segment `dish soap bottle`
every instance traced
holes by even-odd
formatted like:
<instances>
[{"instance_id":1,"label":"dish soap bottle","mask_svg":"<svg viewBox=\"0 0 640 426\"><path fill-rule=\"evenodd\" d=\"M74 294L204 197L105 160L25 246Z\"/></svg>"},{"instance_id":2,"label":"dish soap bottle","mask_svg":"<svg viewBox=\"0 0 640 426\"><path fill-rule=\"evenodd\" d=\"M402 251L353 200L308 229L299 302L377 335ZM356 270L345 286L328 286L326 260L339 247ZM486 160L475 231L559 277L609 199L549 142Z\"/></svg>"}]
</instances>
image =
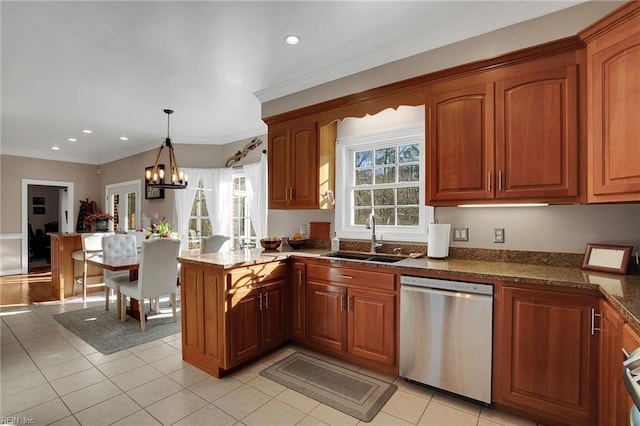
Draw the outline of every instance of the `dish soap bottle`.
<instances>
[{"instance_id":1,"label":"dish soap bottle","mask_svg":"<svg viewBox=\"0 0 640 426\"><path fill-rule=\"evenodd\" d=\"M331 250L334 251L339 251L340 247L340 241L334 232L334 238L331 239Z\"/></svg>"}]
</instances>

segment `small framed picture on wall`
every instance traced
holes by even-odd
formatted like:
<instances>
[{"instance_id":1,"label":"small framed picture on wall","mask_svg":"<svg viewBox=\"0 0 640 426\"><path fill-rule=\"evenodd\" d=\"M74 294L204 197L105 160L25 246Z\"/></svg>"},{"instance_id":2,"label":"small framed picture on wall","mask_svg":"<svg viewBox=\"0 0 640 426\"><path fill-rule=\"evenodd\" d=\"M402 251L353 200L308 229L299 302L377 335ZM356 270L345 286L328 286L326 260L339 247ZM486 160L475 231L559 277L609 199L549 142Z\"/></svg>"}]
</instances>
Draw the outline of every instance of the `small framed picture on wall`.
<instances>
[{"instance_id":1,"label":"small framed picture on wall","mask_svg":"<svg viewBox=\"0 0 640 426\"><path fill-rule=\"evenodd\" d=\"M36 215L44 215L45 213L45 207L38 207L34 206L33 209L33 214Z\"/></svg>"},{"instance_id":2,"label":"small framed picture on wall","mask_svg":"<svg viewBox=\"0 0 640 426\"><path fill-rule=\"evenodd\" d=\"M32 204L35 205L45 205L45 198L43 197L32 197Z\"/></svg>"}]
</instances>

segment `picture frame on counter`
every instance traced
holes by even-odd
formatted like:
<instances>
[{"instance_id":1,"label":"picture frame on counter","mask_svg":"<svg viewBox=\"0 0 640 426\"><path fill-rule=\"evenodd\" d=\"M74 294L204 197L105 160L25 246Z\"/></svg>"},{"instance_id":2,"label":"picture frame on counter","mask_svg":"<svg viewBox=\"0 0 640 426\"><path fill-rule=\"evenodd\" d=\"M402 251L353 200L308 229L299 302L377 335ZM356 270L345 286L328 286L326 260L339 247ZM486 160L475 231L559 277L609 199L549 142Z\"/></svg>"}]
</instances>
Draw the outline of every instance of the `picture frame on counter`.
<instances>
[{"instance_id":1,"label":"picture frame on counter","mask_svg":"<svg viewBox=\"0 0 640 426\"><path fill-rule=\"evenodd\" d=\"M631 257L633 246L621 245L613 245L588 243L586 248L585 255L583 260L582 269L623 274L627 273Z\"/></svg>"}]
</instances>

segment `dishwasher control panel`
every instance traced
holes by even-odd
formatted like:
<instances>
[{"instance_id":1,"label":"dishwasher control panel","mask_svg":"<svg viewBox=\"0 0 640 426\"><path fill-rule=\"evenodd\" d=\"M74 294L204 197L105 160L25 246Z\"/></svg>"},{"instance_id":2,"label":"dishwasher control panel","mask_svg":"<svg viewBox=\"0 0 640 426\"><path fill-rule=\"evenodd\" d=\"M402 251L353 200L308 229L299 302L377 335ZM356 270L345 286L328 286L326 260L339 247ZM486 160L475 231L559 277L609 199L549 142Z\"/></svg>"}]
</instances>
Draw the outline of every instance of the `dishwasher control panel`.
<instances>
[{"instance_id":1,"label":"dishwasher control panel","mask_svg":"<svg viewBox=\"0 0 640 426\"><path fill-rule=\"evenodd\" d=\"M405 275L401 275L401 284L405 285L453 291L478 294L493 295L493 285L477 283L446 280L424 277L420 277Z\"/></svg>"}]
</instances>

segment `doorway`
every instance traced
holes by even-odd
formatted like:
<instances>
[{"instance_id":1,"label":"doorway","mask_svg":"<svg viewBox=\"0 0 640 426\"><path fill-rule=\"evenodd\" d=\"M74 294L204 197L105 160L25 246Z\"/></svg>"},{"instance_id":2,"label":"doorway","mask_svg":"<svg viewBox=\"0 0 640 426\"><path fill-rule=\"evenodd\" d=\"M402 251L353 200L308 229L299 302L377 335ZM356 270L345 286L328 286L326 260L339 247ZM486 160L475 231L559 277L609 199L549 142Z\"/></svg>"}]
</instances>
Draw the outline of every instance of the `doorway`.
<instances>
[{"instance_id":1,"label":"doorway","mask_svg":"<svg viewBox=\"0 0 640 426\"><path fill-rule=\"evenodd\" d=\"M71 232L74 214L74 186L73 182L22 179L22 201L21 205L22 219L22 251L21 255L22 275L34 270L43 271L51 269L50 244L50 237L47 233L56 232Z\"/></svg>"}]
</instances>

